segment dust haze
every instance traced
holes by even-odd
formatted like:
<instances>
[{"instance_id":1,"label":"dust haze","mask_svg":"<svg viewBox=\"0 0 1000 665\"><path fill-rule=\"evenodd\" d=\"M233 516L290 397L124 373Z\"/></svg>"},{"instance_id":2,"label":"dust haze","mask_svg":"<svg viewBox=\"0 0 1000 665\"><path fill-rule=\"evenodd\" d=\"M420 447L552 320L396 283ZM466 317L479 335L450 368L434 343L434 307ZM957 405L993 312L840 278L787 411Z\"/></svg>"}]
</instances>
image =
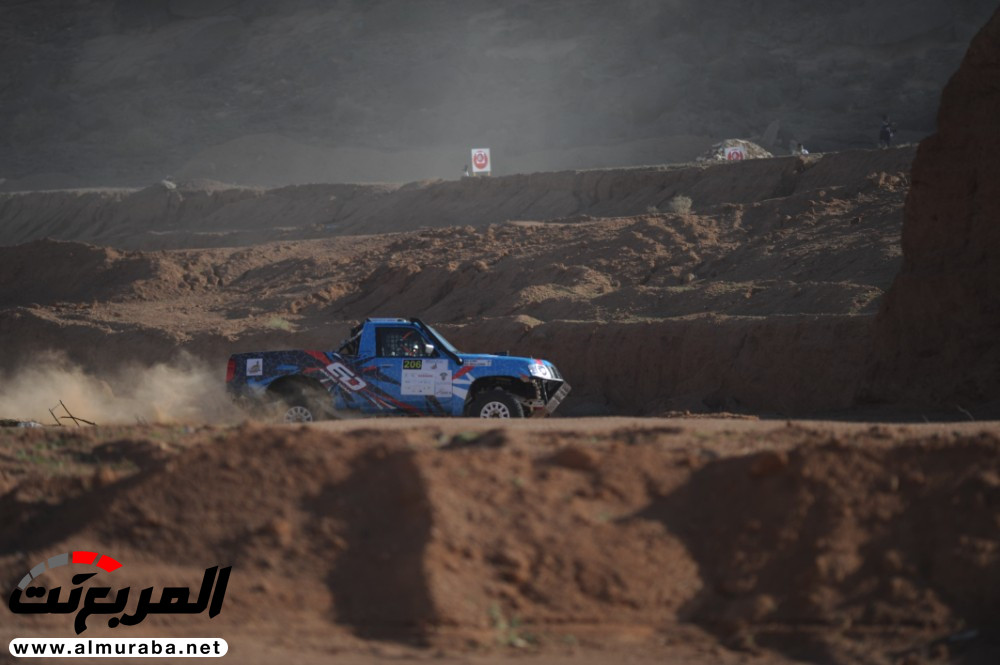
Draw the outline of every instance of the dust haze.
<instances>
[{"instance_id":1,"label":"dust haze","mask_svg":"<svg viewBox=\"0 0 1000 665\"><path fill-rule=\"evenodd\" d=\"M396 182L459 177L473 147L491 147L496 174L688 161L725 138L767 139L768 148L785 155L790 142L803 142L813 152L874 147L882 113L893 115L901 142L916 141L934 131L938 94L976 31L996 7L987 0L912 0L890 3L856 0L845 6L813 3L565 0L542 2L437 1L323 2L315 0L275 3L245 0L66 3L44 0L0 8L0 32L6 45L0 73L0 187L6 190L149 184L166 176L263 185L314 182Z\"/></svg>"},{"instance_id":2,"label":"dust haze","mask_svg":"<svg viewBox=\"0 0 1000 665\"><path fill-rule=\"evenodd\" d=\"M161 363L146 367L135 365L125 366L105 376L87 372L58 353L49 353L9 375L0 389L0 413L23 420L32 420L45 424L53 424L51 408L58 417L67 415L60 405L60 400L73 416L101 424L194 424L212 422L229 422L234 420L234 406L227 396L222 379L187 356L171 364ZM73 421L63 420L63 424L71 425Z\"/></svg>"}]
</instances>

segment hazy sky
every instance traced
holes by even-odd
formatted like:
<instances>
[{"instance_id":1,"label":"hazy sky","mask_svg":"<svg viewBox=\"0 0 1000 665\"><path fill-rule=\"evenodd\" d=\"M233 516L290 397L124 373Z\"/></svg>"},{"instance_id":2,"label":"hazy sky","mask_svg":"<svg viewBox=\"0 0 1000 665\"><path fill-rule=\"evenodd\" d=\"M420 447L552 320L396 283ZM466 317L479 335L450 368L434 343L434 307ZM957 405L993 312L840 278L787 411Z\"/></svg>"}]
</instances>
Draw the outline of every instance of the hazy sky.
<instances>
[{"instance_id":1,"label":"hazy sky","mask_svg":"<svg viewBox=\"0 0 1000 665\"><path fill-rule=\"evenodd\" d=\"M369 1L148 0L93 3L44 1L0 7L3 66L0 70L0 178L58 173L90 183L135 184L170 173L272 183L311 180L401 180L458 176L471 147L491 146L498 173L687 160L722 138L757 138L777 120L779 150L793 139L819 151L874 145L880 114L891 113L904 140L917 140L932 131L940 88L957 66L972 35L996 7L980 0L851 1L835 4L797 1L567 0L490 2L485 0Z\"/></svg>"}]
</instances>

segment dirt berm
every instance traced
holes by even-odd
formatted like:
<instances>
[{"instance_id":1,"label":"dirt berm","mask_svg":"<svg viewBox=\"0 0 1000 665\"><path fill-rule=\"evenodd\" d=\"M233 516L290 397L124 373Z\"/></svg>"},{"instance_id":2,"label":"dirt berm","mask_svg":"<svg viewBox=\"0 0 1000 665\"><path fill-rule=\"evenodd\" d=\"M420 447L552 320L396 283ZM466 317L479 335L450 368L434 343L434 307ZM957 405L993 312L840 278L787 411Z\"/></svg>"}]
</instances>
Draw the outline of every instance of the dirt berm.
<instances>
[{"instance_id":1,"label":"dirt berm","mask_svg":"<svg viewBox=\"0 0 1000 665\"><path fill-rule=\"evenodd\" d=\"M884 151L860 150L801 159L788 157L734 164L572 171L444 181L417 182L406 185L304 185L270 189L237 187L202 180L173 187L158 183L141 190L83 190L0 193L0 244L14 245L45 237L125 248L217 247L254 244L268 240L327 237L334 235L383 233L410 230L426 226L482 226L510 220L557 220L569 218L631 216L666 207L676 194L692 198L695 211L708 211L724 204L742 205L839 188L851 190L864 185L869 174L908 172L913 149Z\"/></svg>"},{"instance_id":2,"label":"dirt berm","mask_svg":"<svg viewBox=\"0 0 1000 665\"><path fill-rule=\"evenodd\" d=\"M850 408L862 377L858 370L870 344L870 318L851 316L818 317L718 317L599 325L586 322L551 322L529 327L519 320L494 320L457 327L441 326L461 346L529 353L552 360L575 383L571 412L587 414L656 414L671 411L738 411L803 414Z\"/></svg>"},{"instance_id":3,"label":"dirt berm","mask_svg":"<svg viewBox=\"0 0 1000 665\"><path fill-rule=\"evenodd\" d=\"M877 657L878 638L905 639L914 649L961 630L989 631L1000 627L1000 571L996 535L1000 486L1000 439L970 428L950 433L884 427L828 429L750 423L704 429L693 421L494 428L490 424L368 425L333 428L203 430L195 436L145 430L74 434L60 445L39 446L63 436L51 430L7 436L6 447L45 450L43 460L106 465L126 471L43 481L11 475L2 508L12 517L0 526L0 572L14 580L44 554L89 546L127 563L116 583L123 584L154 574L178 577L209 565L233 565L225 615L211 630L246 650L245 635L283 625L288 640L346 629L359 637L466 648L526 641L552 646L572 638L607 645L629 639L654 643L682 631L681 622L692 622L729 646L754 650L763 648L824 662L891 662ZM182 618L153 618L146 630L184 630Z\"/></svg>"}]
</instances>

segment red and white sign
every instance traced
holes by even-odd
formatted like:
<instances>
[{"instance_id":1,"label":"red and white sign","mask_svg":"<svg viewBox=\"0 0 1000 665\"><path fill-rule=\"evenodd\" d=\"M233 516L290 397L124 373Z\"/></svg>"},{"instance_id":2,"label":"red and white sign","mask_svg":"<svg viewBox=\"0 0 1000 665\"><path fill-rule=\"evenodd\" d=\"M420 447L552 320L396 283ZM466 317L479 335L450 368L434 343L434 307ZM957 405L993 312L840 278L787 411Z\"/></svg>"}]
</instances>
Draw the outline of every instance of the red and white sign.
<instances>
[{"instance_id":1,"label":"red and white sign","mask_svg":"<svg viewBox=\"0 0 1000 665\"><path fill-rule=\"evenodd\" d=\"M729 147L725 148L725 156L727 161L740 161L745 159L745 152L743 147L735 146L737 147Z\"/></svg>"},{"instance_id":2,"label":"red and white sign","mask_svg":"<svg viewBox=\"0 0 1000 665\"><path fill-rule=\"evenodd\" d=\"M472 171L474 173L490 173L491 169L490 148L482 148L480 149L474 149L471 151Z\"/></svg>"}]
</instances>

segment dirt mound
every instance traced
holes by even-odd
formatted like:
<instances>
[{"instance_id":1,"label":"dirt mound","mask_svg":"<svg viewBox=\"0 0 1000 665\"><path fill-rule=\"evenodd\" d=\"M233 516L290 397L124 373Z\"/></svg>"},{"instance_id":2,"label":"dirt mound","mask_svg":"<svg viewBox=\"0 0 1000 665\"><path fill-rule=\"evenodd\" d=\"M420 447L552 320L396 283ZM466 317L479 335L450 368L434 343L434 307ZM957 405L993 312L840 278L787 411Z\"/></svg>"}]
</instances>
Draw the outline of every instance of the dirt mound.
<instances>
[{"instance_id":1,"label":"dirt mound","mask_svg":"<svg viewBox=\"0 0 1000 665\"><path fill-rule=\"evenodd\" d=\"M817 447L767 453L710 464L696 471L681 489L655 501L641 516L661 520L684 540L698 563L704 586L700 594L681 610L688 618L709 623L722 636L773 623L807 626L885 626L909 623L945 632L960 625L996 628L1000 577L993 537L995 517L980 509L1000 499L999 457L996 437L984 436L944 444L935 441L906 442L887 450L871 449L865 441L832 442ZM756 643L766 646L769 639L758 633Z\"/></svg>"},{"instance_id":2,"label":"dirt mound","mask_svg":"<svg viewBox=\"0 0 1000 665\"><path fill-rule=\"evenodd\" d=\"M720 162L731 161L727 154L727 149L739 149L741 153L740 159L757 159L772 158L774 155L763 147L751 141L742 139L729 139L715 144L707 151L698 157L696 161L701 162Z\"/></svg>"},{"instance_id":3,"label":"dirt mound","mask_svg":"<svg viewBox=\"0 0 1000 665\"><path fill-rule=\"evenodd\" d=\"M150 278L153 273L151 262L146 256L76 243L56 241L45 239L14 247L0 247L0 301L9 306L19 306L34 303L87 302L116 299L133 281Z\"/></svg>"},{"instance_id":4,"label":"dirt mound","mask_svg":"<svg viewBox=\"0 0 1000 665\"><path fill-rule=\"evenodd\" d=\"M148 446L101 444L101 460L140 456L149 470L96 486L50 483L48 500L64 495L63 504L48 508L24 480L0 499L20 519L0 526L3 542L19 544L0 551L0 567L11 580L23 575L22 564L85 541L150 571L166 564L188 568L217 563L234 566L223 635L267 621L283 623L292 637L337 625L363 637L447 645L549 643L602 626L649 640L676 631L679 620L699 624L730 646L827 655L826 662L847 663L873 634L909 633L911 644L969 627L985 632L996 628L1000 581L993 509L1000 497L1000 440L989 434L920 435L885 428L845 431L766 426L703 434L697 428L657 425L616 429L491 428L487 422L468 431L458 428L365 426L344 430L243 428L179 441L150 458ZM16 435L40 441L47 431Z\"/></svg>"},{"instance_id":5,"label":"dirt mound","mask_svg":"<svg viewBox=\"0 0 1000 665\"><path fill-rule=\"evenodd\" d=\"M1000 93L996 85L996 72L1000 64L1000 13L996 13L974 40L959 71L953 76L942 96L937 134L921 143L912 169L913 184L907 199L903 229L903 264L879 315L869 398L931 403L976 404L1000 400L1000 349L995 333L1000 327L1000 229L995 222L1000 216L1000 192L984 183L997 182L998 168L993 156L1000 147L1000 134L995 119L1000 109Z\"/></svg>"}]
</instances>

